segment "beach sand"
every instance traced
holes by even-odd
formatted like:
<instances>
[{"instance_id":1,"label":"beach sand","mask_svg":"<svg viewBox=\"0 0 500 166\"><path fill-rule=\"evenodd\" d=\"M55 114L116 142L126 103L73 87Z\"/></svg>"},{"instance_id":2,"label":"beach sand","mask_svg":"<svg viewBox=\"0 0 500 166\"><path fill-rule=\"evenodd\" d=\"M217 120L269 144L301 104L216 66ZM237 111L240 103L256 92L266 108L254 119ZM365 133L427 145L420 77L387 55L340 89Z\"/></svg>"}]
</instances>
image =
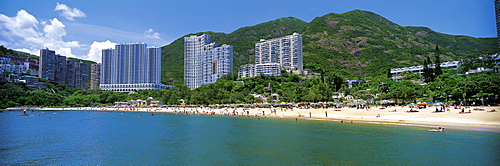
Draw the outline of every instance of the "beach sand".
<instances>
[{"instance_id":1,"label":"beach sand","mask_svg":"<svg viewBox=\"0 0 500 166\"><path fill-rule=\"evenodd\" d=\"M218 116L232 116L234 109L237 114L236 116L247 116L248 110L248 116L257 118L289 118L299 120L317 120L350 123L375 123L399 125L413 125L433 127L460 128L459 129L481 130L500 131L500 106L488 107L474 106L469 108L465 108L465 112L471 111L471 113L460 114L461 109L448 108L450 111L435 113L436 107L429 107L425 109L415 109L420 112L406 112L413 108L396 106L383 109L379 107L371 107L371 109L342 108L316 109L309 109L293 108L293 111L289 109L275 108L252 108L248 109L240 108L225 108L213 109L198 107L194 108L190 107L172 107L168 108L162 107L142 107L126 108L104 107L88 107L66 108L40 108L37 110L89 110L112 111L156 112L199 114L206 114L213 113ZM276 114L270 110L276 110ZM492 110L496 110L496 112L489 112Z\"/></svg>"}]
</instances>

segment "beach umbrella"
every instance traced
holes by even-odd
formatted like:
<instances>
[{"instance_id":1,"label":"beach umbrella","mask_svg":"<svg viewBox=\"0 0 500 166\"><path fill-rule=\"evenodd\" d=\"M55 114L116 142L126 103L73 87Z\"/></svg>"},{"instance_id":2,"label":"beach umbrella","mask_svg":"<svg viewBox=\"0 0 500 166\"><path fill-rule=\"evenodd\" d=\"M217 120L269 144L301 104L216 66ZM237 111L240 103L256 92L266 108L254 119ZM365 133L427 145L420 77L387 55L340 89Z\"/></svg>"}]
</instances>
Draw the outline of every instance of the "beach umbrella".
<instances>
[{"instance_id":1,"label":"beach umbrella","mask_svg":"<svg viewBox=\"0 0 500 166\"><path fill-rule=\"evenodd\" d=\"M413 103L409 104L406 106L417 106L417 104Z\"/></svg>"},{"instance_id":2,"label":"beach umbrella","mask_svg":"<svg viewBox=\"0 0 500 166\"><path fill-rule=\"evenodd\" d=\"M422 102L418 102L417 105L427 105L427 103Z\"/></svg>"},{"instance_id":3,"label":"beach umbrella","mask_svg":"<svg viewBox=\"0 0 500 166\"><path fill-rule=\"evenodd\" d=\"M434 106L441 105L445 105L441 102L437 102L432 105Z\"/></svg>"}]
</instances>

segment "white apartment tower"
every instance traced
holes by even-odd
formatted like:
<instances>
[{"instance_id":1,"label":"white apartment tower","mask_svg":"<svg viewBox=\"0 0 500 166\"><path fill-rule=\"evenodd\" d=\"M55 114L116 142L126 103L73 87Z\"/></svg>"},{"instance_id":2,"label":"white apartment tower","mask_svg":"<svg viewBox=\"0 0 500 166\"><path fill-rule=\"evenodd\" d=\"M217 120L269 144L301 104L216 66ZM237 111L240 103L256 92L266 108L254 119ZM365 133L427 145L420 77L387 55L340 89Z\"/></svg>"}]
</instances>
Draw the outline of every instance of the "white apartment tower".
<instances>
[{"instance_id":1,"label":"white apartment tower","mask_svg":"<svg viewBox=\"0 0 500 166\"><path fill-rule=\"evenodd\" d=\"M278 63L283 68L287 70L291 70L296 71L294 70L303 71L302 44L302 36L296 32L291 35L282 37L268 40L262 39L255 44L255 64Z\"/></svg>"},{"instance_id":2,"label":"white apartment tower","mask_svg":"<svg viewBox=\"0 0 500 166\"><path fill-rule=\"evenodd\" d=\"M147 48L145 43L137 43L135 44L119 44L115 45L115 49L103 49L102 52L101 79L100 88L105 91L126 92L130 92L143 89L158 90L166 88L168 86L160 84L161 60L161 48L153 47Z\"/></svg>"},{"instance_id":3,"label":"white apartment tower","mask_svg":"<svg viewBox=\"0 0 500 166\"><path fill-rule=\"evenodd\" d=\"M232 46L225 44L219 47L216 43L210 43L210 35L204 34L200 36L192 36L184 38L184 82L187 87L192 88L198 88L199 86L214 83L216 82L218 78L222 77L223 75L231 73L233 70L233 50Z\"/></svg>"}]
</instances>

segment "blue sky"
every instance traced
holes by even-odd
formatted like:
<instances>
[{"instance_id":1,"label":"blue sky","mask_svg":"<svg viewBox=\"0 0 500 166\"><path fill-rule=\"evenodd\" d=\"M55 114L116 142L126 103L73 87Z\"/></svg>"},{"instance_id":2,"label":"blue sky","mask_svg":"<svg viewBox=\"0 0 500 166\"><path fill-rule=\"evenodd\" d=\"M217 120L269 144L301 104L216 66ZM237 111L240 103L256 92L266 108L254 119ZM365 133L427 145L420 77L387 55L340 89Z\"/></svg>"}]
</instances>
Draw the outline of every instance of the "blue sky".
<instances>
[{"instance_id":1,"label":"blue sky","mask_svg":"<svg viewBox=\"0 0 500 166\"><path fill-rule=\"evenodd\" d=\"M193 0L150 0L134 1L112 0L60 0L56 1L50 0L8 0L0 2L0 44L8 48L29 52L38 56L38 50L46 47L62 55L100 61L100 50L104 48L110 48L116 43L127 43L144 42L151 46L161 47L187 34L208 31L230 33L242 27L249 26L285 17L295 17L308 22L312 21L315 17L320 17L329 13L342 13L358 9L374 12L402 26L424 26L441 33L477 37L496 37L495 17L493 0L247 0L213 0L209 1Z\"/></svg>"}]
</instances>

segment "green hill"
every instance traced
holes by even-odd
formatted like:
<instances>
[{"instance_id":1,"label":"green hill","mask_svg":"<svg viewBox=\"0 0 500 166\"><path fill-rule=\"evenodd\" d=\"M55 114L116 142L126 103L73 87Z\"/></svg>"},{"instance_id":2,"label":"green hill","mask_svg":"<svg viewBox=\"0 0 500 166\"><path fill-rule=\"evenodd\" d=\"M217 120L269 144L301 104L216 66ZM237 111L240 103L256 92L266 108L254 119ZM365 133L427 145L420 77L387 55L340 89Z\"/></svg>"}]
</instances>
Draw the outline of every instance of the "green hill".
<instances>
[{"instance_id":1,"label":"green hill","mask_svg":"<svg viewBox=\"0 0 500 166\"><path fill-rule=\"evenodd\" d=\"M184 38L193 35L210 34L212 41L218 43L219 45L226 44L233 46L234 50L234 64L235 68L248 63L253 63L253 58L255 43L261 39L269 39L288 35L294 32L301 32L307 25L307 23L296 18L288 17L260 24L254 26L241 28L229 34L209 32L203 32L186 35L176 40L170 44L162 47L162 73L166 73L162 77L162 82L169 84L183 84L184 61L183 57L184 53Z\"/></svg>"},{"instance_id":2,"label":"green hill","mask_svg":"<svg viewBox=\"0 0 500 166\"><path fill-rule=\"evenodd\" d=\"M415 65L421 65L424 58L431 55L436 45L440 46L442 61L458 60L469 54L479 55L498 51L496 38L476 38L464 36L456 36L439 33L424 27L408 27L400 26L374 13L360 10L355 10L341 14L332 13L315 19L308 23L296 18L287 17L253 26L241 28L229 34L209 32L203 32L185 35L188 36L193 35L210 34L213 42L220 44L228 44L234 46L234 61L235 71L241 65L253 62L254 44L261 39L269 39L289 35L296 31L303 35L304 68L318 72L320 71L327 72L332 71L350 78L360 78L368 76L379 76L385 74L389 68L401 67ZM169 84L183 84L183 36L170 44L162 47L162 73L166 73L162 77L162 82Z\"/></svg>"}]
</instances>

